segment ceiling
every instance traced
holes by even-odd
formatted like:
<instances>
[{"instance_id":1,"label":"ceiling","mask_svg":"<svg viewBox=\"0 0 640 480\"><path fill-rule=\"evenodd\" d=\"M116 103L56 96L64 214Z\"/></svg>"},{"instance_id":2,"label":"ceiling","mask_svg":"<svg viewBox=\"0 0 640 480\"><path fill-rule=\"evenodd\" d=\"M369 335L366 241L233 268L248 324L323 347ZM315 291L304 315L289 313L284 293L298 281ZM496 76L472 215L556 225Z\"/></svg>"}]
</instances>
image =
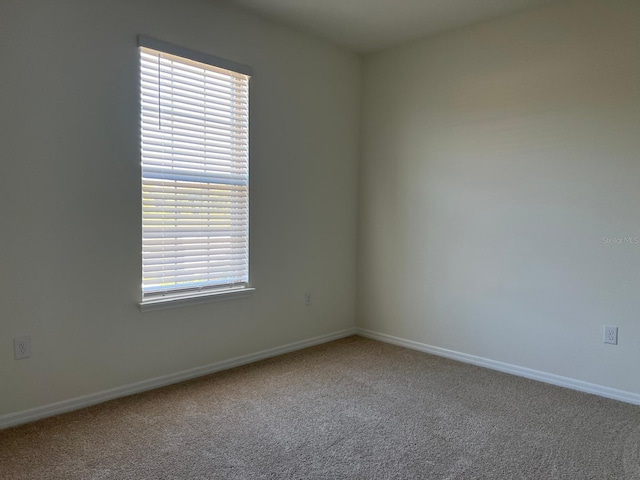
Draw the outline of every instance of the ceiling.
<instances>
[{"instance_id":1,"label":"ceiling","mask_svg":"<svg viewBox=\"0 0 640 480\"><path fill-rule=\"evenodd\" d=\"M381 49L410 40L438 33L447 30L483 21L498 16L556 2L560 0L227 0L228 2L242 7L259 15L326 39L360 53L366 53Z\"/></svg>"}]
</instances>

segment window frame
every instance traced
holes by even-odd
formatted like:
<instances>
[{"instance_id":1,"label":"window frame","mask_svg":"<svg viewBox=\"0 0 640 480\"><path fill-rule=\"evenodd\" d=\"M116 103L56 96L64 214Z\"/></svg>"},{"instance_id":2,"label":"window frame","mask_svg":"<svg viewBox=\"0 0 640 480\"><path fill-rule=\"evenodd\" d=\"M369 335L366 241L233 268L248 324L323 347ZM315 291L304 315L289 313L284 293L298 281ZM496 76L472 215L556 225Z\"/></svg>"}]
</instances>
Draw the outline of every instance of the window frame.
<instances>
[{"instance_id":1,"label":"window frame","mask_svg":"<svg viewBox=\"0 0 640 480\"><path fill-rule=\"evenodd\" d=\"M168 289L161 291L144 292L144 284L141 284L141 298L139 305L142 311L176 307L185 305L246 297L255 290L249 283L249 199L250 193L247 179L246 205L246 229L247 233L246 244L247 251L246 282L230 285L219 285L211 284L201 287ZM250 77L254 74L251 67L183 47L178 46L143 35L138 35L138 82L139 120L138 124L140 164L140 190L142 195L144 179L143 146L143 129L142 120L143 116L142 99L142 47L230 71ZM141 263L141 279L144 283L144 268ZM249 158L247 153L246 167L248 177ZM246 108L249 113L249 100L247 99ZM247 150L249 146L247 138ZM140 206L142 207L142 196Z\"/></svg>"}]
</instances>

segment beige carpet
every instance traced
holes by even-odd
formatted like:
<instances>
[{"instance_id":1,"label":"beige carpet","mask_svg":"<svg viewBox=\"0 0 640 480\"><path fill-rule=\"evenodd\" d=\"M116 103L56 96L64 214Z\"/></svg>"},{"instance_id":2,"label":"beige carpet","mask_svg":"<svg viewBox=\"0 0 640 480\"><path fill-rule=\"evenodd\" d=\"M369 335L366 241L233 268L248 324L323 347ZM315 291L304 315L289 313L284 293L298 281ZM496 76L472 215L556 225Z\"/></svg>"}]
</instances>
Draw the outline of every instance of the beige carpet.
<instances>
[{"instance_id":1,"label":"beige carpet","mask_svg":"<svg viewBox=\"0 0 640 480\"><path fill-rule=\"evenodd\" d=\"M176 385L0 432L0 479L12 479L396 479L640 479L640 407L575 392L357 337L349 338Z\"/></svg>"}]
</instances>

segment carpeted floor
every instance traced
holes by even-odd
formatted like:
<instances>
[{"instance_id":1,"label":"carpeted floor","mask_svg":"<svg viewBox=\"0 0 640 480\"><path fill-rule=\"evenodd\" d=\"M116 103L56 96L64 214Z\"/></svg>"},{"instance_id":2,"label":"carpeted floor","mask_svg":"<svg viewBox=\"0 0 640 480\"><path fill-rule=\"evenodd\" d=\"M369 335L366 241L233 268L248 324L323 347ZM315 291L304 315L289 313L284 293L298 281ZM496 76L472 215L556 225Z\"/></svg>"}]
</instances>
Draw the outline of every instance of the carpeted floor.
<instances>
[{"instance_id":1,"label":"carpeted floor","mask_svg":"<svg viewBox=\"0 0 640 480\"><path fill-rule=\"evenodd\" d=\"M552 386L357 337L349 338L175 385L0 432L0 478L5 479L379 479L640 479L640 407Z\"/></svg>"}]
</instances>

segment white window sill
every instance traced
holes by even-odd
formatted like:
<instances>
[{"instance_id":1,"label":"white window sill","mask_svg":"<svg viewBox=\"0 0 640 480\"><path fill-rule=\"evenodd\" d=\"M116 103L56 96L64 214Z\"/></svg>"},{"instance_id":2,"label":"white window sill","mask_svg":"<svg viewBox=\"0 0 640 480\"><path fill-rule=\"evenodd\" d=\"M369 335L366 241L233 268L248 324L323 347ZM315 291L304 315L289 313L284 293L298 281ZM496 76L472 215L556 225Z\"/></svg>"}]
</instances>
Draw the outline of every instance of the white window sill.
<instances>
[{"instance_id":1,"label":"white window sill","mask_svg":"<svg viewBox=\"0 0 640 480\"><path fill-rule=\"evenodd\" d=\"M160 296L144 300L139 303L140 311L144 312L174 308L191 305L220 301L233 300L246 297L252 294L256 288L250 288L242 288L204 292L204 293L175 294L171 295Z\"/></svg>"}]
</instances>

